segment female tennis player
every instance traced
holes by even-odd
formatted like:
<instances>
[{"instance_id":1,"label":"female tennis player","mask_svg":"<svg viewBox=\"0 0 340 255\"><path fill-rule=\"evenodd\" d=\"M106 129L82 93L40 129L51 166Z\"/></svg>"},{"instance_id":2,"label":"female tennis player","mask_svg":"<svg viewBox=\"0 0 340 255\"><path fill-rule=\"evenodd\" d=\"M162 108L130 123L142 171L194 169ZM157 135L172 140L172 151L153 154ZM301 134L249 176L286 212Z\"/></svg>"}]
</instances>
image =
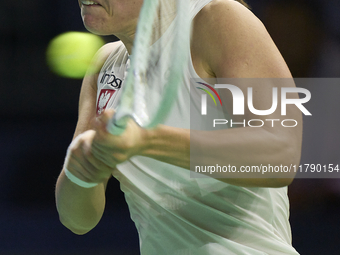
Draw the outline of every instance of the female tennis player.
<instances>
[{"instance_id":1,"label":"female tennis player","mask_svg":"<svg viewBox=\"0 0 340 255\"><path fill-rule=\"evenodd\" d=\"M210 133L209 137L190 137L189 124L189 85L184 84L167 121L150 130L143 129L131 120L122 136L114 136L107 132L106 127L109 120L114 113L110 108L115 108L115 98L124 79L132 48L139 13L143 0L96 0L92 1L79 1L84 24L89 31L101 35L115 34L121 41L105 45L98 53L94 62L97 71L84 77L80 98L79 118L73 141L70 145L64 167L57 181L56 192L57 207L62 224L78 235L85 234L96 226L101 219L105 206L105 191L108 180L113 175L119 181L129 207L130 213L139 233L141 254L148 255L171 254L220 255L231 254L292 254L298 254L291 244L291 232L289 222L289 203L287 195L287 188L294 176L286 178L227 178L190 178L190 146L205 147L204 159L196 159L213 164L222 159L222 163L236 166L266 164L298 164L301 150L301 125L297 128L232 128ZM291 78L291 74L278 50L262 24L241 1L223 0L191 0L191 15L193 28L190 47L191 59L187 64L186 77L199 79L210 78ZM274 85L261 86L254 84L254 104L259 109L267 109L273 97L268 92ZM301 113L297 110L292 109L287 112L287 119L294 119L301 123ZM246 111L244 119L254 119L254 115ZM225 100L231 102L231 95L223 95ZM266 116L256 116L263 120ZM247 88L240 87L244 92Z\"/></svg>"}]
</instances>

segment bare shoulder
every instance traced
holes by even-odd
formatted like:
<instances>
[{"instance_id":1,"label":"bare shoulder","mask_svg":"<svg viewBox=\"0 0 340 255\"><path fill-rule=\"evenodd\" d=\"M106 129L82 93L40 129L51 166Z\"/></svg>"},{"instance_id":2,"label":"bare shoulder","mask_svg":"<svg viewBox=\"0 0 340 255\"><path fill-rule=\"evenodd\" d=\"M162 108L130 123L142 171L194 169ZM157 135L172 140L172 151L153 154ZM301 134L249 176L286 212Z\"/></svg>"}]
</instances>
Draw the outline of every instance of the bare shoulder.
<instances>
[{"instance_id":1,"label":"bare shoulder","mask_svg":"<svg viewBox=\"0 0 340 255\"><path fill-rule=\"evenodd\" d=\"M286 77L290 75L289 71L282 57L271 38L262 22L247 8L238 2L230 0L214 0L203 8L194 19L193 40L192 48L195 53L200 55L199 59L205 63L205 69L211 69L206 71L216 77L271 77L282 76Z\"/></svg>"},{"instance_id":2,"label":"bare shoulder","mask_svg":"<svg viewBox=\"0 0 340 255\"><path fill-rule=\"evenodd\" d=\"M257 17L246 7L240 3L236 1L232 0L214 0L205 6L198 14L195 18L197 20L203 19L209 22L215 21L215 22L228 20L228 21L234 23L232 24L229 23L224 25L230 25L231 28L233 24L236 25L242 25L237 22L246 18L254 19L252 21L258 20L259 21Z\"/></svg>"},{"instance_id":3,"label":"bare shoulder","mask_svg":"<svg viewBox=\"0 0 340 255\"><path fill-rule=\"evenodd\" d=\"M206 34L214 36L213 38L205 36L207 42L211 41L215 38L220 39L224 39L224 36L228 36L228 42L242 39L241 36L244 36L243 39L260 34L265 35L267 32L261 21L247 8L238 2L231 0L215 0L204 7L196 16L194 22L194 32L198 35Z\"/></svg>"}]
</instances>

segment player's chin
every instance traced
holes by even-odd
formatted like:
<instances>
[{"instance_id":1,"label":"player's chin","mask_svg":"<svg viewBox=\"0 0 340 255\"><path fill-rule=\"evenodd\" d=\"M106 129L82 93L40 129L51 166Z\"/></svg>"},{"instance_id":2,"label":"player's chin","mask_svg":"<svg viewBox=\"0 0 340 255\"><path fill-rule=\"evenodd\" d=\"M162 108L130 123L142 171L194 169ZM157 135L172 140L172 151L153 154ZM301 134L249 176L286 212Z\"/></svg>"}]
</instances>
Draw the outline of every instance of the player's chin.
<instances>
[{"instance_id":1,"label":"player's chin","mask_svg":"<svg viewBox=\"0 0 340 255\"><path fill-rule=\"evenodd\" d=\"M91 27L85 25L85 28L90 32L96 35L103 36L109 35L105 33L104 33L97 29L95 29Z\"/></svg>"},{"instance_id":2,"label":"player's chin","mask_svg":"<svg viewBox=\"0 0 340 255\"><path fill-rule=\"evenodd\" d=\"M90 32L97 35L103 36L110 35L110 33L109 33L100 27L97 22L94 22L90 19L85 19L84 17L83 22L83 23L86 29Z\"/></svg>"}]
</instances>

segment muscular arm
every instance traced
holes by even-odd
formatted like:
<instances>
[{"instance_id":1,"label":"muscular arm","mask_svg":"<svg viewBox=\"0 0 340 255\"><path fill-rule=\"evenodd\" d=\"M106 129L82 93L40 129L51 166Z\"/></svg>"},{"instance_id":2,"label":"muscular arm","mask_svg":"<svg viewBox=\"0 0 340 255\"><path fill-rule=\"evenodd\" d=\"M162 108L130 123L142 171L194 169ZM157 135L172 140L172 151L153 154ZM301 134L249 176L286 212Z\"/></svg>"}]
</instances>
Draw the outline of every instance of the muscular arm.
<instances>
[{"instance_id":1,"label":"muscular arm","mask_svg":"<svg viewBox=\"0 0 340 255\"><path fill-rule=\"evenodd\" d=\"M235 1L214 1L203 9L195 19L192 43L192 58L196 71L201 78L291 78L291 75L282 57L261 22L248 10ZM286 119L295 119L300 123L298 127L291 129L279 127L271 128L266 125L262 128L235 128L227 130L204 132L192 132L190 137L190 131L161 126L157 129L148 131L149 141L149 148L142 153L144 155L189 169L191 159L191 164L200 165L233 165L238 167L242 165L255 166L262 164L281 165L298 164L300 158L302 127L301 113L296 108L290 108L287 114ZM279 187L288 185L294 176L287 176L287 178L251 178L231 178L227 177L219 180L232 184L243 186ZM265 85L261 84L252 86L254 91L254 104L257 109L269 109L271 105L271 91L276 85L269 82ZM270 116L256 116L247 111L243 119L280 119L280 113L276 112ZM196 157L190 154L190 146L196 150L202 149L203 153L198 153ZM224 93L224 100L232 103L231 95ZM247 87L240 86L246 96ZM227 111L231 112L230 106Z\"/></svg>"},{"instance_id":2,"label":"muscular arm","mask_svg":"<svg viewBox=\"0 0 340 255\"><path fill-rule=\"evenodd\" d=\"M67 178L63 169L56 184L56 203L61 223L75 233L78 234L84 234L96 226L102 216L105 205L105 193L108 177L96 187L87 189L76 185ZM94 72L88 73L84 78L81 91L79 105L79 116L77 126L75 131L74 138L91 128L91 124L95 118L96 90L97 85L96 84L100 68L108 56L115 44L107 44L98 53L93 62ZM69 171L74 171L70 167Z\"/></svg>"}]
</instances>

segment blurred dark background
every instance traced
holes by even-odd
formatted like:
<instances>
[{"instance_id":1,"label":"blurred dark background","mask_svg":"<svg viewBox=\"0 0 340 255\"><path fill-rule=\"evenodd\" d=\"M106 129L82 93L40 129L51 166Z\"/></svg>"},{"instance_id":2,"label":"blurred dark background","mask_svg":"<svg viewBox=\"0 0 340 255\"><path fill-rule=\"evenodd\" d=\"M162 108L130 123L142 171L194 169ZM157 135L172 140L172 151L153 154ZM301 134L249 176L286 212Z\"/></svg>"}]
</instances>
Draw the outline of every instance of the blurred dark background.
<instances>
[{"instance_id":1,"label":"blurred dark background","mask_svg":"<svg viewBox=\"0 0 340 255\"><path fill-rule=\"evenodd\" d=\"M107 209L100 224L86 236L76 236L59 223L54 201L54 186L64 160L66 149L70 142L76 125L78 102L81 80L66 79L57 76L50 72L45 62L45 51L50 40L58 34L68 31L85 31L81 19L77 1L58 0L53 2L41 0L29 1L2 1L0 12L0 76L2 80L0 87L0 151L0 254L74 254L138 254L138 238L134 225L130 219L126 204L117 182L111 179L107 194ZM281 0L248 0L255 14L263 21L287 62L294 77L333 78L340 77L340 2L336 0L325 1ZM296 179L290 187L291 207L291 219L294 247L302 254L339 254L340 246L337 232L340 226L340 179ZM316 122L306 118L305 125L302 163L340 163L340 123L339 108L340 85L324 88L309 88L315 100L309 103L312 112L321 109L328 114L321 114L322 120ZM106 37L107 42L115 37Z\"/></svg>"}]
</instances>

